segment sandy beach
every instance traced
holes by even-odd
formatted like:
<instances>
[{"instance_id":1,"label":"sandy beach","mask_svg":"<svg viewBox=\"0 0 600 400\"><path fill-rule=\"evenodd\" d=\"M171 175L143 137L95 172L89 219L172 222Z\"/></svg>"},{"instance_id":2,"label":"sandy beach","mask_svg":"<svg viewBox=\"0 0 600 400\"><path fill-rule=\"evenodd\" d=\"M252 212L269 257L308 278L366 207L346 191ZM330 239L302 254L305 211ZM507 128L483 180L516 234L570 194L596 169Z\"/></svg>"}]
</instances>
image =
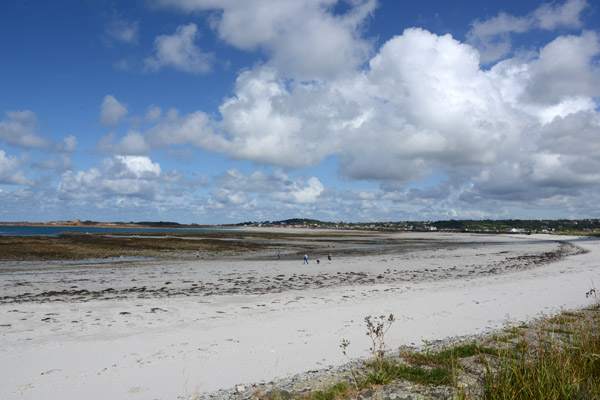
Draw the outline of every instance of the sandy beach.
<instances>
[{"instance_id":1,"label":"sandy beach","mask_svg":"<svg viewBox=\"0 0 600 400\"><path fill-rule=\"evenodd\" d=\"M212 257L162 261L52 263L48 262L2 263L0 267L0 397L4 399L179 399L193 398L210 392L279 379L307 371L324 370L347 363L339 347L342 338L350 341L349 356L367 358L369 345L363 321L365 316L395 314L396 321L385 339L391 348L492 332L506 325L592 304L595 300L584 295L595 284L600 287L600 240L552 235L495 235L432 233L389 233L350 241L321 239L307 266L294 253L278 254L266 251L247 257ZM399 239L371 249L369 241L383 238ZM334 256L330 264L327 258L329 252Z\"/></svg>"}]
</instances>

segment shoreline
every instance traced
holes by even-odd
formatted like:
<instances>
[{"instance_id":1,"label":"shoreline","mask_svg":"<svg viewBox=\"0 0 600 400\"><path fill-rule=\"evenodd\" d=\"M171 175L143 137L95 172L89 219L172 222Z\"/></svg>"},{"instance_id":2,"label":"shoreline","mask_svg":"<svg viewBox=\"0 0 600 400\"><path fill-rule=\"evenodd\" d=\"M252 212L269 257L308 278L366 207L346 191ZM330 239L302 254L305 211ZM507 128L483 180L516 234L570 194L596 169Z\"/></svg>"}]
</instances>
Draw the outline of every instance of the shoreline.
<instances>
[{"instance_id":1,"label":"shoreline","mask_svg":"<svg viewBox=\"0 0 600 400\"><path fill-rule=\"evenodd\" d=\"M528 320L547 312L586 307L585 291L598 274L599 241L565 237L529 236L481 236L439 233L426 238L440 241L434 246L423 244L391 251L346 257L334 251L333 263L301 265L301 259L278 260L268 251L263 259L244 259L143 262L119 265L53 267L3 272L3 292L13 300L0 300L0 331L4 343L0 353L3 398L43 398L43 392L88 398L98 391L98 398L188 398L246 384L262 382L347 364L338 347L342 337L351 341L349 352L353 359L369 355L362 319L367 315L394 314L397 320L386 341L393 347L488 333L504 325L507 313L511 320ZM553 259L539 256L559 250L561 241L588 251ZM411 239L422 240L424 235L412 234ZM379 240L380 233L368 240Z\"/></svg>"}]
</instances>

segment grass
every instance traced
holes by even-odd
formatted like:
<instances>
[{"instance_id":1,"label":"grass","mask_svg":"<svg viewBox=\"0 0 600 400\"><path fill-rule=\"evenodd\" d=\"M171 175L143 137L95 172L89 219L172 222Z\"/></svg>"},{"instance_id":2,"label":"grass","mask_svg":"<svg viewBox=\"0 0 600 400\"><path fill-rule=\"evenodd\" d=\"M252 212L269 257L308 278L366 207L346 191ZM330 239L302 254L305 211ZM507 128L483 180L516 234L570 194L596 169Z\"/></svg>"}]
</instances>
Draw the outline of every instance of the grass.
<instances>
[{"instance_id":1,"label":"grass","mask_svg":"<svg viewBox=\"0 0 600 400\"><path fill-rule=\"evenodd\" d=\"M349 383L341 381L331 386L326 389L303 394L291 394L284 391L274 390L265 395L258 393L254 395L261 400L334 400L351 398L349 397L357 392Z\"/></svg>"},{"instance_id":2,"label":"grass","mask_svg":"<svg viewBox=\"0 0 600 400\"><path fill-rule=\"evenodd\" d=\"M424 368L420 366L407 365L401 364L396 361L386 360L382 364L381 368L377 371L372 370L366 375L365 382L365 387L372 385L385 385L398 380L403 379L421 385L432 385L436 386L452 384L452 372L449 368L437 366L433 368Z\"/></svg>"},{"instance_id":3,"label":"grass","mask_svg":"<svg viewBox=\"0 0 600 400\"><path fill-rule=\"evenodd\" d=\"M305 393L300 393L292 394L284 391L274 390L265 395L259 394L255 396L262 400L283 400L287 399L302 400L334 400L355 398L359 393L369 389L380 387L402 379L421 385L431 385L435 386L446 385L451 385L453 377L452 371L446 368L436 368L428 369L416 366L402 365L394 361L384 361L376 373L371 367L367 367L364 375L360 381L353 384L347 381L340 381L324 389Z\"/></svg>"},{"instance_id":4,"label":"grass","mask_svg":"<svg viewBox=\"0 0 600 400\"><path fill-rule=\"evenodd\" d=\"M432 353L428 352L424 353L409 353L404 355L403 358L407 361L414 364L434 366L452 367L457 364L458 359L484 354L498 355L498 350L491 348L482 346L474 342L470 342L472 343L459 345L446 349L436 353Z\"/></svg>"},{"instance_id":5,"label":"grass","mask_svg":"<svg viewBox=\"0 0 600 400\"><path fill-rule=\"evenodd\" d=\"M535 399L600 399L600 332L597 318L587 318L583 316L576 319L562 315L545 322L538 331L538 337L533 340L524 337L516 348L505 348L499 357L497 370L493 372L489 369L484 381L484 400ZM550 329L551 325L557 323L567 328L559 331Z\"/></svg>"},{"instance_id":6,"label":"grass","mask_svg":"<svg viewBox=\"0 0 600 400\"><path fill-rule=\"evenodd\" d=\"M367 318L368 335L372 335L372 359L353 372L353 378L340 381L321 390L305 393L293 393L274 391L258 398L266 400L298 399L303 400L332 400L351 399L368 390L372 391L395 382L407 381L419 388L415 389L423 399L434 397L427 391L427 387L451 387L449 398L464 400L482 399L487 400L515 400L520 399L577 400L600 399L600 305L576 313L567 312L529 324L505 329L501 334L433 352L428 348L422 352L403 352L394 358L387 357L384 336L394 321L393 317L374 319ZM470 375L469 384L461 384L465 374ZM341 346L345 355L349 342L344 340ZM478 364L479 372L473 372Z\"/></svg>"}]
</instances>

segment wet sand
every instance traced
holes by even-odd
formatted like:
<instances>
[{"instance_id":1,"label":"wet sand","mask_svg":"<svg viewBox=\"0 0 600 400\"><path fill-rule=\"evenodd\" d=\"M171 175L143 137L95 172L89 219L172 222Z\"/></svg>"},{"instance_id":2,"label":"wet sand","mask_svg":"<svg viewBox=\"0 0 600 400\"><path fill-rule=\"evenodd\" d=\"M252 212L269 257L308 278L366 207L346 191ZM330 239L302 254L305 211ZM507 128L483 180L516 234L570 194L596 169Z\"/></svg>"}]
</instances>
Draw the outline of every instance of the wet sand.
<instances>
[{"instance_id":1,"label":"wet sand","mask_svg":"<svg viewBox=\"0 0 600 400\"><path fill-rule=\"evenodd\" d=\"M306 266L293 250L312 238L303 236L286 240L290 250L278 258L276 252L266 251L222 259L212 257L165 261L145 261L102 263L3 263L0 267L0 397L8 399L95 398L167 399L190 398L207 392L281 378L311 370L324 370L347 362L338 347L343 337L351 342L348 352L353 357L367 357L369 345L363 322L364 316L395 314L396 322L386 338L391 348L484 333L500 328L508 321L520 321L591 304L585 294L599 278L600 241L547 235L402 234L377 234L356 240L319 237L319 246ZM334 254L331 265L326 258L327 252Z\"/></svg>"}]
</instances>

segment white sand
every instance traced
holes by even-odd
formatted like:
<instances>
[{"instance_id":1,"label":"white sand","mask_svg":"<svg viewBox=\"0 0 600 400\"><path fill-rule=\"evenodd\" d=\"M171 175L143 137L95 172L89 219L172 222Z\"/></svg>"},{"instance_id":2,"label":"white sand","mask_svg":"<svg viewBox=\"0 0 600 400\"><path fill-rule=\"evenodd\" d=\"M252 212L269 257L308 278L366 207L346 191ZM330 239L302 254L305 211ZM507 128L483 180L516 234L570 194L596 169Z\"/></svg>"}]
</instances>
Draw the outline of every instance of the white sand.
<instances>
[{"instance_id":1,"label":"white sand","mask_svg":"<svg viewBox=\"0 0 600 400\"><path fill-rule=\"evenodd\" d=\"M85 267L52 267L35 270L0 268L1 296L16 299L25 293L39 294L49 290L121 291L121 296L63 296L67 301L0 302L0 399L176 399L241 384L270 380L346 362L339 347L342 338L350 340L349 354L354 357L367 357L369 344L363 319L367 315L395 314L397 320L387 335L387 344L396 347L464 335L483 333L502 327L507 321L519 321L592 304L585 294L600 277L600 241L550 236L483 236L434 234L425 236L459 243L485 240L488 244L349 258L336 254L330 266L326 260L303 267L302 260L226 261L221 262L197 260L160 265ZM555 250L558 240L567 240L589 251L548 264L502 269L514 262L511 257ZM231 288L251 277L262 277L279 289L273 293L259 294ZM177 289L189 287L194 282L221 284L211 295L206 292L177 294ZM304 284L279 287L276 282L292 282L305 273ZM133 286L153 288L153 296L127 289ZM159 287L172 288L171 296L157 296ZM357 273L365 274L362 279L351 279ZM479 273L496 267L495 273Z\"/></svg>"}]
</instances>

